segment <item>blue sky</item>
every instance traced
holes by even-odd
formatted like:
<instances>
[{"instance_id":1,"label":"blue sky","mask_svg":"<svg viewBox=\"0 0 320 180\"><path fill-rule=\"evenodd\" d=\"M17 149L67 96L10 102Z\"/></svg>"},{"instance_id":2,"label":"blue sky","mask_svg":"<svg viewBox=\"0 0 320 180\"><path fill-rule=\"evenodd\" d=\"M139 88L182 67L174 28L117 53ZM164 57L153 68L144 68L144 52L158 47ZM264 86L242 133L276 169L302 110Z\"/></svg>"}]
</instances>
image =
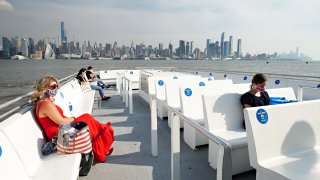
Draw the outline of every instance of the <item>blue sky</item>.
<instances>
[{"instance_id":1,"label":"blue sky","mask_svg":"<svg viewBox=\"0 0 320 180\"><path fill-rule=\"evenodd\" d=\"M118 40L118 44L130 45L130 42L150 44L155 46L161 41L166 48L170 40L176 48L180 39L195 42L195 46L203 49L207 38L220 41L221 32L226 32L226 36L233 35L234 41L234 50L236 45L236 39L241 38L243 53L249 52L252 54L265 52L270 53L276 52L280 53L289 51L299 47L300 51L320 61L320 52L319 48L320 38L320 13L316 12L320 9L320 1L312 0L228 0L224 1L218 0L100 0L26 0L0 0L0 35L12 37L17 35L26 38L30 36L37 40L44 37L57 38L60 33L60 21L64 21L69 41L75 39L81 42L88 40L92 42L111 43Z\"/></svg>"}]
</instances>

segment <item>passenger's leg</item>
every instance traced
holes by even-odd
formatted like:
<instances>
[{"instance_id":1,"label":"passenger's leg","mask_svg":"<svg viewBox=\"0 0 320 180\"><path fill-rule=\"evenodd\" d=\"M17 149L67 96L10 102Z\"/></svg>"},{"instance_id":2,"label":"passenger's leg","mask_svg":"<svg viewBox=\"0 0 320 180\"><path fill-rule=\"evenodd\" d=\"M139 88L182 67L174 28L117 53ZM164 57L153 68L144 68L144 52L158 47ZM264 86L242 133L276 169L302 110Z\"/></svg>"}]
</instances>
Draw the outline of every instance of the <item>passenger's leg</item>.
<instances>
[{"instance_id":1,"label":"passenger's leg","mask_svg":"<svg viewBox=\"0 0 320 180\"><path fill-rule=\"evenodd\" d=\"M104 96L104 92L102 88L98 86L94 85L90 85L91 89L99 91L100 96L103 98Z\"/></svg>"}]
</instances>

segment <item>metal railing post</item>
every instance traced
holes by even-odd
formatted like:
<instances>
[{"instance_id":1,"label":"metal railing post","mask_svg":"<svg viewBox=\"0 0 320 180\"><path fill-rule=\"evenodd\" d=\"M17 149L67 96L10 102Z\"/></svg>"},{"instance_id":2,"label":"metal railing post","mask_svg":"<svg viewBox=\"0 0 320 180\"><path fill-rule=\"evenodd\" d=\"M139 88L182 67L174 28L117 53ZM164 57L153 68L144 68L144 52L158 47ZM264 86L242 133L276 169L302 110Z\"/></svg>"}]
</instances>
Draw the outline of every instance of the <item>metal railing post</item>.
<instances>
[{"instance_id":1,"label":"metal railing post","mask_svg":"<svg viewBox=\"0 0 320 180\"><path fill-rule=\"evenodd\" d=\"M297 95L298 93L298 99L299 101L303 101L303 86L299 85L298 88Z\"/></svg>"},{"instance_id":2,"label":"metal railing post","mask_svg":"<svg viewBox=\"0 0 320 180\"><path fill-rule=\"evenodd\" d=\"M129 91L129 79L126 78L125 81L126 85L125 96L125 100L126 106L128 109L129 105L129 97L128 99Z\"/></svg>"},{"instance_id":3,"label":"metal railing post","mask_svg":"<svg viewBox=\"0 0 320 180\"><path fill-rule=\"evenodd\" d=\"M122 91L121 95L122 95L123 102L125 102L125 85L126 85L125 81L125 77L121 77L122 85Z\"/></svg>"},{"instance_id":4,"label":"metal railing post","mask_svg":"<svg viewBox=\"0 0 320 180\"><path fill-rule=\"evenodd\" d=\"M170 114L173 118L171 122L171 180L180 180L180 120L178 115L177 115L171 111L170 113L173 113L173 114L174 115Z\"/></svg>"},{"instance_id":5,"label":"metal railing post","mask_svg":"<svg viewBox=\"0 0 320 180\"><path fill-rule=\"evenodd\" d=\"M151 96L150 106L151 114L151 142L152 152L152 156L158 156L158 142L157 125L157 102L155 97L153 96Z\"/></svg>"},{"instance_id":6,"label":"metal railing post","mask_svg":"<svg viewBox=\"0 0 320 180\"><path fill-rule=\"evenodd\" d=\"M129 113L132 114L133 114L133 104L132 89L132 83L133 82L129 81Z\"/></svg>"}]
</instances>

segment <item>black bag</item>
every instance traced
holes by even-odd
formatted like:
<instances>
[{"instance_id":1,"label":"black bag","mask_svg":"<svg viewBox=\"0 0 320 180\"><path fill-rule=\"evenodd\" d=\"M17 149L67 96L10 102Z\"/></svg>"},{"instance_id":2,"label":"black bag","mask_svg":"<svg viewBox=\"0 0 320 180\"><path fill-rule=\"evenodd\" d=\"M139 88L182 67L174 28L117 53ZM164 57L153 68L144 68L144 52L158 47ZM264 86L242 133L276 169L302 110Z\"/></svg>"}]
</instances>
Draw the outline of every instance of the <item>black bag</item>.
<instances>
[{"instance_id":1,"label":"black bag","mask_svg":"<svg viewBox=\"0 0 320 180\"><path fill-rule=\"evenodd\" d=\"M45 156L55 152L56 151L57 151L56 145L57 137L53 137L52 140L53 141L49 141L43 144L42 143L41 150L42 154L45 155Z\"/></svg>"},{"instance_id":2,"label":"black bag","mask_svg":"<svg viewBox=\"0 0 320 180\"><path fill-rule=\"evenodd\" d=\"M93 163L94 155L92 151L89 153L83 153L82 156L80 166L79 176L87 176L91 169Z\"/></svg>"}]
</instances>

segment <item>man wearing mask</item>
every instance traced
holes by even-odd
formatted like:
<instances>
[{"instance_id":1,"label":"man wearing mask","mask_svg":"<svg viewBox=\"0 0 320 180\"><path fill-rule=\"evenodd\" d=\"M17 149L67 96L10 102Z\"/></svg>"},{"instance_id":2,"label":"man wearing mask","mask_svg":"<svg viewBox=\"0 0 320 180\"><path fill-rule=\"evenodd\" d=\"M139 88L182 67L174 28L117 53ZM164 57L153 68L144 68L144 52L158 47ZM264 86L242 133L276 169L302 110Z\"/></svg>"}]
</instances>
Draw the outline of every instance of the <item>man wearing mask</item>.
<instances>
[{"instance_id":1,"label":"man wearing mask","mask_svg":"<svg viewBox=\"0 0 320 180\"><path fill-rule=\"evenodd\" d=\"M88 66L86 73L86 75L89 81L92 82L97 82L98 84L99 85L103 87L104 88L108 88L108 85L100 79L98 78L96 74L93 73L93 68L92 66Z\"/></svg>"}]
</instances>

